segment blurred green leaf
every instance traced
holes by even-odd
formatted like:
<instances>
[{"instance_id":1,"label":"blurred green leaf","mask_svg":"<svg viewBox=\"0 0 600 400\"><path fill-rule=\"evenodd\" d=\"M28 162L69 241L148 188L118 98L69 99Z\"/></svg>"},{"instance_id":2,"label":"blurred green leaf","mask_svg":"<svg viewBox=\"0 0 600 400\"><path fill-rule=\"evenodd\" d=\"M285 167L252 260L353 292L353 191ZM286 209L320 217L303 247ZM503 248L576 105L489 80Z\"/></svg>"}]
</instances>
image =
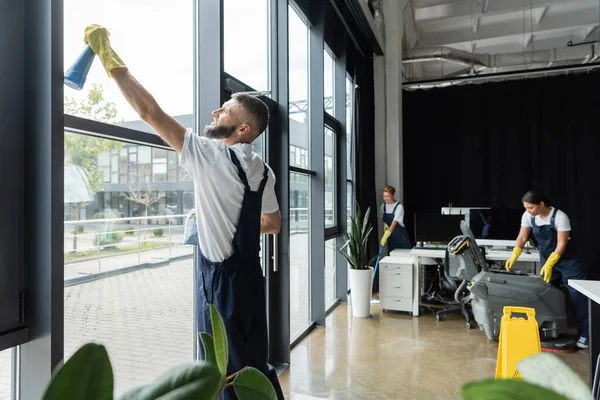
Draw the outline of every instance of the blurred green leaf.
<instances>
[{"instance_id":1,"label":"blurred green leaf","mask_svg":"<svg viewBox=\"0 0 600 400\"><path fill-rule=\"evenodd\" d=\"M109 400L113 399L113 372L109 357L104 346L96 343L88 343L78 349L68 361L61 366L53 373L53 377L43 397L44 400L62 400L66 399L79 400Z\"/></svg>"},{"instance_id":2,"label":"blurred green leaf","mask_svg":"<svg viewBox=\"0 0 600 400\"><path fill-rule=\"evenodd\" d=\"M583 379L561 360L556 355L551 353L541 352L520 361L517 365L518 370L525 381L553 390L556 392L577 400L594 400L588 385Z\"/></svg>"},{"instance_id":3,"label":"blurred green leaf","mask_svg":"<svg viewBox=\"0 0 600 400\"><path fill-rule=\"evenodd\" d=\"M200 337L203 345L205 357L205 361L213 364L217 365L216 357L215 352L215 346L213 337L209 334L205 332L201 332ZM223 378L225 375L223 373Z\"/></svg>"},{"instance_id":4,"label":"blurred green leaf","mask_svg":"<svg viewBox=\"0 0 600 400\"><path fill-rule=\"evenodd\" d=\"M129 391L122 395L119 400L137 400L176 399L180 400L185 399L208 399L212 400L222 391L224 384L224 380L223 376L215 365L205 361L189 363L174 368L162 375L151 384L136 388Z\"/></svg>"},{"instance_id":5,"label":"blurred green leaf","mask_svg":"<svg viewBox=\"0 0 600 400\"><path fill-rule=\"evenodd\" d=\"M535 400L539 399L548 400L569 400L569 399L551 390L520 380L487 379L485 380L471 382L464 385L461 391L461 400Z\"/></svg>"},{"instance_id":6,"label":"blurred green leaf","mask_svg":"<svg viewBox=\"0 0 600 400\"><path fill-rule=\"evenodd\" d=\"M233 383L236 394L240 400L277 400L277 396L274 387L265 375L258 370L252 367L246 367L237 375Z\"/></svg>"},{"instance_id":7,"label":"blurred green leaf","mask_svg":"<svg viewBox=\"0 0 600 400\"><path fill-rule=\"evenodd\" d=\"M214 305L210 303L210 313L213 331L213 336L216 361L219 369L223 375L227 375L228 357L228 342L225 328L223 320L220 314Z\"/></svg>"}]
</instances>

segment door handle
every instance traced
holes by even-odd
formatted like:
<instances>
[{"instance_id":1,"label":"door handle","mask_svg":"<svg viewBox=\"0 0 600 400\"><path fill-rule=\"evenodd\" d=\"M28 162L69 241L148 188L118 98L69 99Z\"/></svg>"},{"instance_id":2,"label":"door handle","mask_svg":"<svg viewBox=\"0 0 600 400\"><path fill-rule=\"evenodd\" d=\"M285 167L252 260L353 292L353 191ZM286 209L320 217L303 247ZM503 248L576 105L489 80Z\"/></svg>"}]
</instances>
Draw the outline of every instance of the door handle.
<instances>
[{"instance_id":1,"label":"door handle","mask_svg":"<svg viewBox=\"0 0 600 400\"><path fill-rule=\"evenodd\" d=\"M273 272L278 272L278 235L274 233L273 238L273 257L272 255L273 263Z\"/></svg>"}]
</instances>

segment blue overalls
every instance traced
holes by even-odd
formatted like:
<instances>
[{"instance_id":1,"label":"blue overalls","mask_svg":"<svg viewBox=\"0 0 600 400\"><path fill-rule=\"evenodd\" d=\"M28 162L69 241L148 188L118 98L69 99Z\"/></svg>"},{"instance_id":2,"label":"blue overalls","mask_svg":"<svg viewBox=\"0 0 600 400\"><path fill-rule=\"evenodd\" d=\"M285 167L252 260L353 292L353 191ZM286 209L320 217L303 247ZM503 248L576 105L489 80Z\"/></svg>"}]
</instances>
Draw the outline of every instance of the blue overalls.
<instances>
[{"instance_id":1,"label":"blue overalls","mask_svg":"<svg viewBox=\"0 0 600 400\"><path fill-rule=\"evenodd\" d=\"M199 250L197 295L198 303L198 332L206 332L213 334L208 304L212 303L222 315L229 344L228 376L247 366L255 367L265 374L273 385L280 400L284 398L275 369L267 363L268 351L268 334L266 316L266 304L265 285L259 256L260 248L260 231L263 193L268 177L268 169L265 165L263 178L258 191L254 192L250 189L246 175L233 150L229 149L231 159L245 188L238 225L232 242L234 250L233 255L221 262L210 262ZM228 388L223 393L223 399L230 400L237 399L233 388ZM199 345L201 359L204 359L203 346Z\"/></svg>"},{"instance_id":2,"label":"blue overalls","mask_svg":"<svg viewBox=\"0 0 600 400\"><path fill-rule=\"evenodd\" d=\"M586 274L582 266L579 261L573 253L573 246L570 239L565 251L553 269L550 283L557 287L561 281L568 289L572 306L573 313L577 326L579 335L588 339L588 303L586 297L578 291L568 285L568 279L586 279ZM532 231L538 243L541 267L543 266L550 255L556 248L557 244L557 232L555 228L555 219L556 209L554 209L551 218L550 225L536 226L534 215L531 218Z\"/></svg>"},{"instance_id":3,"label":"blue overalls","mask_svg":"<svg viewBox=\"0 0 600 400\"><path fill-rule=\"evenodd\" d=\"M388 239L387 244L389 252L397 248L402 249L410 249L413 247L408 236L406 229L398 223L397 223L391 235ZM400 203L397 203L392 212L393 213L386 213L387 208L384 202L383 209L383 220L389 227L393 223L396 210Z\"/></svg>"}]
</instances>

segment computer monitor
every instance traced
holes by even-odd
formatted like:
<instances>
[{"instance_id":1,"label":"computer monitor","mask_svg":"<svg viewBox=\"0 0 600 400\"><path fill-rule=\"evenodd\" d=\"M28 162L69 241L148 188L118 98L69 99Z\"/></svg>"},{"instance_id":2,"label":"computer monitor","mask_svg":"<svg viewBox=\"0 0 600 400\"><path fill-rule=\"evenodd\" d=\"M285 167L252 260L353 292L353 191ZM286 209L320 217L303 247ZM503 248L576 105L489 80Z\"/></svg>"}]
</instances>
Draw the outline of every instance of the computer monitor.
<instances>
[{"instance_id":1,"label":"computer monitor","mask_svg":"<svg viewBox=\"0 0 600 400\"><path fill-rule=\"evenodd\" d=\"M422 214L415 214L414 219L414 223L415 241L420 242L440 242L445 243L449 242L455 237L462 234L460 227L460 222L464 220L464 215L423 214Z\"/></svg>"},{"instance_id":2,"label":"computer monitor","mask_svg":"<svg viewBox=\"0 0 600 400\"><path fill-rule=\"evenodd\" d=\"M525 210L523 209L501 208L491 208L487 222L487 225L481 237L483 239L506 240L515 240L519 234L522 216Z\"/></svg>"},{"instance_id":3,"label":"computer monitor","mask_svg":"<svg viewBox=\"0 0 600 400\"><path fill-rule=\"evenodd\" d=\"M473 234L476 239L487 239L489 235L489 229L490 227L489 223L490 219L491 211L490 209L469 209L469 217L467 221L471 230Z\"/></svg>"}]
</instances>

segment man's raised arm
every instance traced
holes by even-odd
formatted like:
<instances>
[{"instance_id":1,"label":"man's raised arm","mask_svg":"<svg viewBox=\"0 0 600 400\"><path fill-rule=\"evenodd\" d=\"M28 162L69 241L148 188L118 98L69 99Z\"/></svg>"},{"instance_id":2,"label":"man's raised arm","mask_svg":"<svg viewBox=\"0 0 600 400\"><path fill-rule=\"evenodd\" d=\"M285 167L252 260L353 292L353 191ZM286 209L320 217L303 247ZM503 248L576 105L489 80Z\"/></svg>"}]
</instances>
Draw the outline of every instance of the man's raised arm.
<instances>
[{"instance_id":1,"label":"man's raised arm","mask_svg":"<svg viewBox=\"0 0 600 400\"><path fill-rule=\"evenodd\" d=\"M108 36L108 30L98 25L90 25L85 30L84 40L99 57L109 76L114 78L120 90L133 109L137 112L141 119L150 125L163 139L170 146L180 154L182 150L186 129L178 122L162 110L152 95L132 76L127 67L112 48Z\"/></svg>"}]
</instances>

